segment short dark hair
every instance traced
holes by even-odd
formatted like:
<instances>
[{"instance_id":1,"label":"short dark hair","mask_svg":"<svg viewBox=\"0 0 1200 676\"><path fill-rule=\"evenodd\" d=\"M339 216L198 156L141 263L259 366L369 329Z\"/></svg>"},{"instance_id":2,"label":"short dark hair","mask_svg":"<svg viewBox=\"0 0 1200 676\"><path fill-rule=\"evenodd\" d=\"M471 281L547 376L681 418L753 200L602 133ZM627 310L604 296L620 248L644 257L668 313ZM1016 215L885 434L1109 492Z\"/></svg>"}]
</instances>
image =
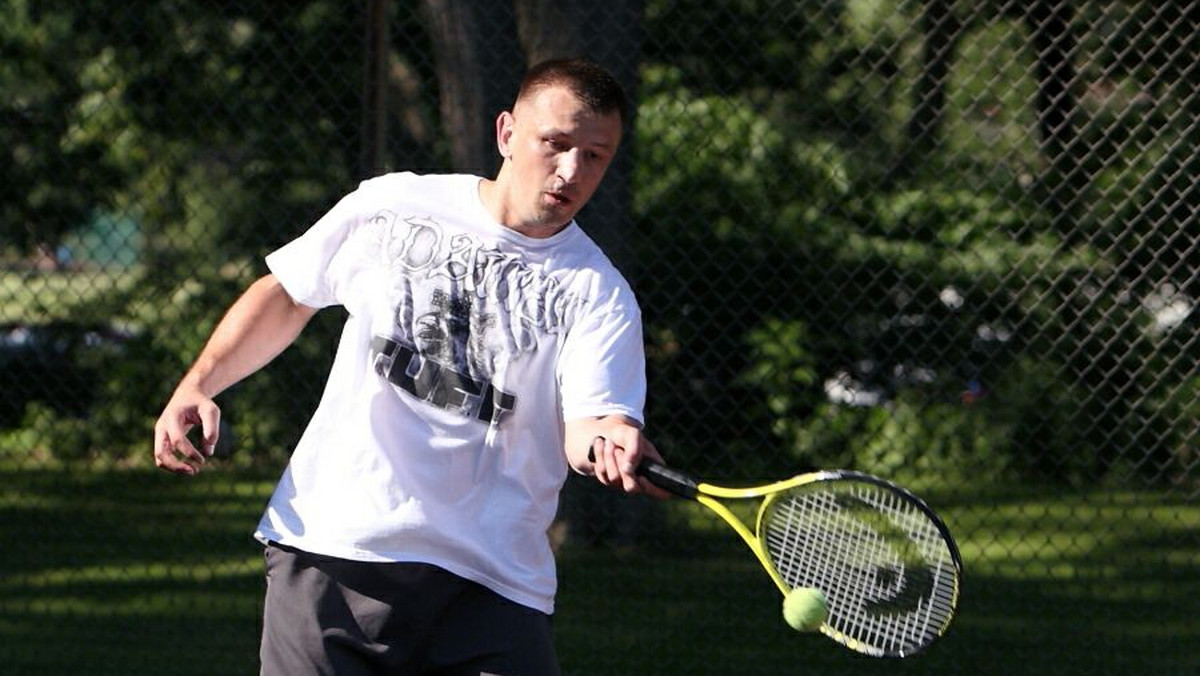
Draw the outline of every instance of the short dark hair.
<instances>
[{"instance_id":1,"label":"short dark hair","mask_svg":"<svg viewBox=\"0 0 1200 676\"><path fill-rule=\"evenodd\" d=\"M517 97L519 101L546 87L561 86L568 88L590 111L602 114L617 113L623 124L627 119L628 102L622 86L606 69L588 60L575 58L564 58L543 61L531 67L523 78Z\"/></svg>"}]
</instances>

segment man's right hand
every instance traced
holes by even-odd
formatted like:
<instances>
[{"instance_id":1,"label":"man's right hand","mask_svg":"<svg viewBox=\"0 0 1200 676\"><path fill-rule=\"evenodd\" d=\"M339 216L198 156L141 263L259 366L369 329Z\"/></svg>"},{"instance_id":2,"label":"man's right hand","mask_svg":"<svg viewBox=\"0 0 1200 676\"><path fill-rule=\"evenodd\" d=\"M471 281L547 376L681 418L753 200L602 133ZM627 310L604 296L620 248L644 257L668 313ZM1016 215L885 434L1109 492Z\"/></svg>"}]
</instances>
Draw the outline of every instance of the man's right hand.
<instances>
[{"instance_id":1,"label":"man's right hand","mask_svg":"<svg viewBox=\"0 0 1200 676\"><path fill-rule=\"evenodd\" d=\"M189 386L182 382L164 409L155 426L154 455L156 465L163 470L194 476L212 455L218 440L220 424L220 410L216 403L197 388ZM197 449L186 434L198 424L202 428L201 448Z\"/></svg>"},{"instance_id":2,"label":"man's right hand","mask_svg":"<svg viewBox=\"0 0 1200 676\"><path fill-rule=\"evenodd\" d=\"M155 425L154 454L156 465L164 470L194 476L213 453L217 444L221 412L213 400L221 391L264 366L295 340L317 309L296 303L274 276L267 274L253 283L230 308L219 323L193 366L178 386ZM198 449L187 437L187 432L198 425L202 428L202 448Z\"/></svg>"}]
</instances>

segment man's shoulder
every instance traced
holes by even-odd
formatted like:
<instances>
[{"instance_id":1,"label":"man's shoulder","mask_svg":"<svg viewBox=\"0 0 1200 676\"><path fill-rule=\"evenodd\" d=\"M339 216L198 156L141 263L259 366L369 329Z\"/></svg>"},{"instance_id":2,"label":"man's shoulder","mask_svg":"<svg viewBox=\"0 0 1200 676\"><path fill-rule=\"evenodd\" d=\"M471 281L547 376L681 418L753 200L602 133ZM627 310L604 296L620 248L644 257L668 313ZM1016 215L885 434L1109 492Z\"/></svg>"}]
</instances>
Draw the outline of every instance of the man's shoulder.
<instances>
[{"instance_id":1,"label":"man's shoulder","mask_svg":"<svg viewBox=\"0 0 1200 676\"><path fill-rule=\"evenodd\" d=\"M449 173L420 173L409 171L385 173L384 174L363 180L359 186L359 191L374 192L392 192L398 190L428 191L443 188L452 188L471 181L478 181L479 177L467 174Z\"/></svg>"},{"instance_id":2,"label":"man's shoulder","mask_svg":"<svg viewBox=\"0 0 1200 676\"><path fill-rule=\"evenodd\" d=\"M627 284L623 274L608 254L578 222L574 220L572 227L574 237L571 238L571 244L586 260L588 269L608 283Z\"/></svg>"},{"instance_id":3,"label":"man's shoulder","mask_svg":"<svg viewBox=\"0 0 1200 676\"><path fill-rule=\"evenodd\" d=\"M572 244L580 257L570 263L577 283L584 284L587 289L587 295L592 298L596 309L618 307L637 308L636 296L631 285L620 268L616 265L601 247L576 224L578 236Z\"/></svg>"}]
</instances>

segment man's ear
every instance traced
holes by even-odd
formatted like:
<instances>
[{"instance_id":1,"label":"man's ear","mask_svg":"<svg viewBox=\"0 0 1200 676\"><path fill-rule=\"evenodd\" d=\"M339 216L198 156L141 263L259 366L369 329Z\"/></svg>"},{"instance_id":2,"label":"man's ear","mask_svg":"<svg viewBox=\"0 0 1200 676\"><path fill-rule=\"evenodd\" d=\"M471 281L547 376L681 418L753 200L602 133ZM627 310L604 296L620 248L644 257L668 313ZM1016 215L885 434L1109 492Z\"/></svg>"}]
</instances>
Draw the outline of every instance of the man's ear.
<instances>
[{"instance_id":1,"label":"man's ear","mask_svg":"<svg viewBox=\"0 0 1200 676\"><path fill-rule=\"evenodd\" d=\"M496 118L496 137L497 145L500 155L506 159L510 158L512 153L511 139L515 122L512 113L508 111L504 111Z\"/></svg>"}]
</instances>

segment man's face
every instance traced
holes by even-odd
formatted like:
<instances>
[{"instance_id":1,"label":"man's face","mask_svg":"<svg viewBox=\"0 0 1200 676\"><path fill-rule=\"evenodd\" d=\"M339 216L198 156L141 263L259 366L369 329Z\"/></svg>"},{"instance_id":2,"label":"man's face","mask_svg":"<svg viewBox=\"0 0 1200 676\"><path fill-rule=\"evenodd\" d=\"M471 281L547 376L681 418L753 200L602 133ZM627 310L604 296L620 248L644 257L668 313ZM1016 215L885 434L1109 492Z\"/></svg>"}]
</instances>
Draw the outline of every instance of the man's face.
<instances>
[{"instance_id":1,"label":"man's face","mask_svg":"<svg viewBox=\"0 0 1200 676\"><path fill-rule=\"evenodd\" d=\"M503 113L498 120L498 144L508 166L510 182L507 193L505 224L528 236L545 237L553 234L572 219L594 193L617 150L621 134L621 121L617 112L601 114L589 110L567 88L552 86L543 88L517 102L512 113Z\"/></svg>"}]
</instances>

